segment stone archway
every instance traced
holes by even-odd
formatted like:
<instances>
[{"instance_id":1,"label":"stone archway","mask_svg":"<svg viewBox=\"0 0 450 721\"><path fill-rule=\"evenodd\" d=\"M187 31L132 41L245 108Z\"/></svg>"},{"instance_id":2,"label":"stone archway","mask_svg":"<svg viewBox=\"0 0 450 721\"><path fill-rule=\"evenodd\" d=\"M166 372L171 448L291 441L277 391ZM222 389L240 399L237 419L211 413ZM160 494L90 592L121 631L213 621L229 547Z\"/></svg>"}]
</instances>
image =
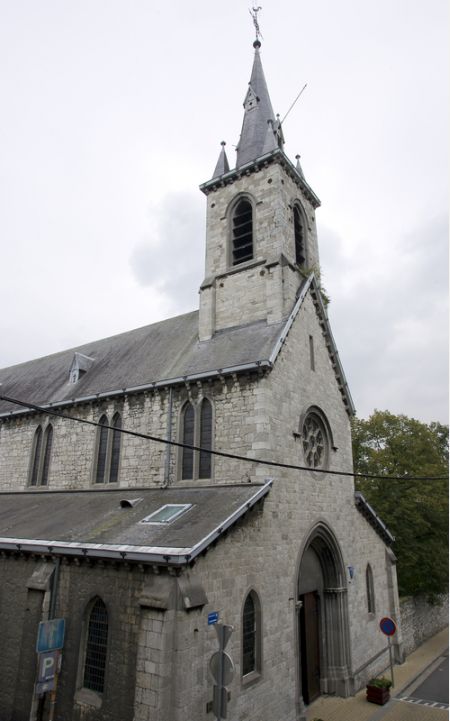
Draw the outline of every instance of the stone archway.
<instances>
[{"instance_id":1,"label":"stone archway","mask_svg":"<svg viewBox=\"0 0 450 721\"><path fill-rule=\"evenodd\" d=\"M353 691L350 676L350 653L346 574L341 552L335 536L326 524L321 522L313 528L303 548L299 566L297 586L298 600L297 604L300 707L302 708L321 693L348 696Z\"/></svg>"}]
</instances>

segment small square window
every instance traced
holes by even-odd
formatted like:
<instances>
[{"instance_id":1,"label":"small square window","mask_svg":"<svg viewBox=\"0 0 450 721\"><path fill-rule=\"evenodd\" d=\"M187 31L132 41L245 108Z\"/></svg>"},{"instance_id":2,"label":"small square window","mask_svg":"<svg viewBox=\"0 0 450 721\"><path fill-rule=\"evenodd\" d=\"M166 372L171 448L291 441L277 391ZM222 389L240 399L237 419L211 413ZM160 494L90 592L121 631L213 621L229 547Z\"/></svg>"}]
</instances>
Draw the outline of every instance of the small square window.
<instances>
[{"instance_id":1,"label":"small square window","mask_svg":"<svg viewBox=\"0 0 450 721\"><path fill-rule=\"evenodd\" d=\"M192 504L167 504L140 521L140 523L159 524L169 524L186 511L192 507Z\"/></svg>"}]
</instances>

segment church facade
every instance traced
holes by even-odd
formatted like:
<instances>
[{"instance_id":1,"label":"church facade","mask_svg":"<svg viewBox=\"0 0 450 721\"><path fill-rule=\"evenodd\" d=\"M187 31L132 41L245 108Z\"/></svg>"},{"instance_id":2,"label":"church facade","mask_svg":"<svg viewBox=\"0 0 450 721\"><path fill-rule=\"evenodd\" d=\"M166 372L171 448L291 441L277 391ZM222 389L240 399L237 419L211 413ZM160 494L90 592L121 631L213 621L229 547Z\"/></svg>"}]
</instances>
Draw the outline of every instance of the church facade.
<instances>
[{"instance_id":1,"label":"church facade","mask_svg":"<svg viewBox=\"0 0 450 721\"><path fill-rule=\"evenodd\" d=\"M46 718L54 702L58 720L187 721L212 719L213 682L208 667L218 645L209 613L234 629L226 649L235 666L228 688L228 717L241 721L301 721L306 709L320 694L350 695L388 664L385 640L377 627L381 616L399 617L393 536L353 486L350 420L355 410L332 334L320 282L315 210L321 205L299 166L286 157L281 122L274 116L256 41L235 168L230 167L223 144L212 179L201 186L207 203L205 277L200 289L200 310L0 371L0 630L4 648L0 658L0 717L6 721ZM55 694L40 685L36 640L39 623L52 617L66 620L61 669ZM397 659L403 660L400 629L393 644Z\"/></svg>"}]
</instances>

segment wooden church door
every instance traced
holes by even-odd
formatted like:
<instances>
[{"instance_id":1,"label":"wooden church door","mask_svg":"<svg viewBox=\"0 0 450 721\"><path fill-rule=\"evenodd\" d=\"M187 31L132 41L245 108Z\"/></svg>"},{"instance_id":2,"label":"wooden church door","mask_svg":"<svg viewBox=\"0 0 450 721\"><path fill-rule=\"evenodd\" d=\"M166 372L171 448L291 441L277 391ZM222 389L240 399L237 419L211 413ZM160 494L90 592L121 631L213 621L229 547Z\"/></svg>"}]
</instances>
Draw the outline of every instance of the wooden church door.
<instances>
[{"instance_id":1,"label":"wooden church door","mask_svg":"<svg viewBox=\"0 0 450 721\"><path fill-rule=\"evenodd\" d=\"M301 603L300 618L301 654L302 689L302 693L305 704L309 704L320 695L320 643L319 639L320 629L320 622L319 615L320 611L319 602L319 597L316 591L299 596Z\"/></svg>"}]
</instances>

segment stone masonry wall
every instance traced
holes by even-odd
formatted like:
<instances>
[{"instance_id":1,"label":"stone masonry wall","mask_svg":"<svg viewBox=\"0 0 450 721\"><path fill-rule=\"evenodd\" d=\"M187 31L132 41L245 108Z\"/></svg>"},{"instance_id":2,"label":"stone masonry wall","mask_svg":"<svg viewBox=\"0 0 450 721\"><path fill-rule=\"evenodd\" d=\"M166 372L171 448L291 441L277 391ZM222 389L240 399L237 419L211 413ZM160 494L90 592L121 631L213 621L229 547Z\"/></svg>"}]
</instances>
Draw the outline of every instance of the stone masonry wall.
<instances>
[{"instance_id":1,"label":"stone masonry wall","mask_svg":"<svg viewBox=\"0 0 450 721\"><path fill-rule=\"evenodd\" d=\"M412 652L426 640L443 629L448 625L448 619L449 599L448 595L442 595L435 604L430 604L424 597L412 597L402 598L400 602L401 624L405 653L408 654Z\"/></svg>"},{"instance_id":2,"label":"stone masonry wall","mask_svg":"<svg viewBox=\"0 0 450 721\"><path fill-rule=\"evenodd\" d=\"M292 721L299 718L299 657L296 609L299 564L309 536L318 523L325 524L334 535L342 555L345 573L341 583L347 609L350 650L350 673L357 671L353 688L361 687L365 677L384 667L385 640L380 634L375 616L395 614L388 591L385 545L355 508L352 478L259 466L256 470L256 479L273 475L274 485L262 508L258 507L196 565L195 570L207 593L209 603L197 617L189 616L183 620L186 658L191 648L190 665L177 665L177 694L181 700L171 721L181 721L186 718L207 719L206 704L212 697L212 686L207 674L208 660L217 647L215 635L206 620L208 611L218 611L222 621L235 627L228 651L236 664L236 675L230 686L231 696L229 716L237 721ZM297 436L301 415L312 404L321 407L329 421L336 450L330 450L330 468L351 469L351 453L349 421L311 299L307 298L271 373L260 380L253 390L255 395L252 422L257 433L246 438L256 456L304 465L301 440ZM246 595L252 588L256 591L261 602L263 635L262 672L249 681L242 678L242 610ZM376 615L368 612L365 573L368 562L374 573ZM316 370L312 372L309 362L309 334L314 336ZM246 417L244 413L235 420L245 428ZM355 569L351 582L347 572L349 564ZM194 687L198 687L198 694L191 695ZM230 402L238 402L238 394Z\"/></svg>"},{"instance_id":3,"label":"stone masonry wall","mask_svg":"<svg viewBox=\"0 0 450 721\"><path fill-rule=\"evenodd\" d=\"M217 330L264 318L277 323L294 304L296 292L302 279L298 271L285 284L281 273L276 274L276 285L272 281L269 268L284 255L294 267L295 263L295 250L293 216L293 205L296 200L302 204L306 226L306 265L310 268L319 264L314 208L304 194L281 166L275 163L249 175L245 175L231 183L210 193L207 198L207 229L205 279L209 279L209 288L201 290L200 303L201 337L210 337L210 327ZM236 199L243 195L250 199L254 209L253 237L254 249L253 260L236 266L232 266L231 251L231 215Z\"/></svg>"}]
</instances>

